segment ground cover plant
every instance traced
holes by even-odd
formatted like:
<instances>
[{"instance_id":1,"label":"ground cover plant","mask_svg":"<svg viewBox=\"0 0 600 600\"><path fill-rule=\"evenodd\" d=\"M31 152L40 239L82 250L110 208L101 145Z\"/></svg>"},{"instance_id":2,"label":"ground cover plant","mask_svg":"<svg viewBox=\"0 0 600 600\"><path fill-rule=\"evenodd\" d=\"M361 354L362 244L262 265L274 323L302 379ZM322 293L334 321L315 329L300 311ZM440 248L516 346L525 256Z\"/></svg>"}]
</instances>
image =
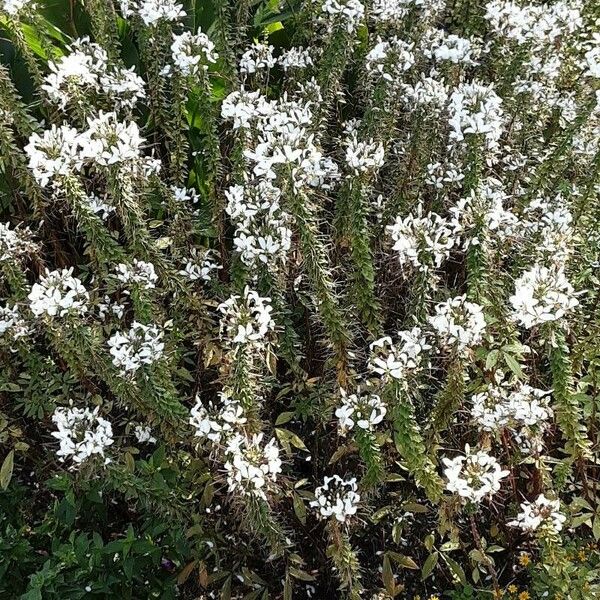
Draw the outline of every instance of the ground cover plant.
<instances>
[{"instance_id":1,"label":"ground cover plant","mask_svg":"<svg viewBox=\"0 0 600 600\"><path fill-rule=\"evenodd\" d=\"M588 600L600 596L599 416L600 366L598 279L600 253L600 5L595 1L429 0L195 0L0 0L0 598L34 600L91 598L352 599L435 599Z\"/></svg>"}]
</instances>

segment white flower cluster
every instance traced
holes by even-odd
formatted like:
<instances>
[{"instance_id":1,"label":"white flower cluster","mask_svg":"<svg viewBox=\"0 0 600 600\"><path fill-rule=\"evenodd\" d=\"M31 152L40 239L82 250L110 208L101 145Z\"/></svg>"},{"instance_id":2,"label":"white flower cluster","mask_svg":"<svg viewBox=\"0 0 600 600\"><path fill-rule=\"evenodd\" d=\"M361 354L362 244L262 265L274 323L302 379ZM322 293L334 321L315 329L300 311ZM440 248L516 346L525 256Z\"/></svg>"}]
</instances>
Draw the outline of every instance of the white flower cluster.
<instances>
[{"instance_id":1,"label":"white flower cluster","mask_svg":"<svg viewBox=\"0 0 600 600\"><path fill-rule=\"evenodd\" d=\"M286 72L291 69L302 69L314 65L309 49L298 47L293 47L283 51L277 61Z\"/></svg>"},{"instance_id":2,"label":"white flower cluster","mask_svg":"<svg viewBox=\"0 0 600 600\"><path fill-rule=\"evenodd\" d=\"M487 386L486 391L475 394L472 398L472 417L474 421L482 430L495 432L507 428L512 432L523 451L527 453L540 452L543 447L543 436L554 413L549 405L550 392L535 388L525 384L510 385L494 383ZM496 378L501 379L501 375Z\"/></svg>"},{"instance_id":3,"label":"white flower cluster","mask_svg":"<svg viewBox=\"0 0 600 600\"><path fill-rule=\"evenodd\" d=\"M195 406L191 409L189 422L195 430L195 436L202 439L206 439L216 443L226 443L237 431L241 431L247 419L244 415L244 411L240 404L226 393L222 392L220 394L221 406L217 407L211 403L208 409L204 406L200 398L197 396Z\"/></svg>"},{"instance_id":4,"label":"white flower cluster","mask_svg":"<svg viewBox=\"0 0 600 600\"><path fill-rule=\"evenodd\" d=\"M346 149L345 158L346 163L350 170L356 174L363 173L375 173L384 165L385 152L383 144L372 140L359 141L354 131L345 142Z\"/></svg>"},{"instance_id":5,"label":"white flower cluster","mask_svg":"<svg viewBox=\"0 0 600 600\"><path fill-rule=\"evenodd\" d=\"M98 316L103 322L109 314L114 314L119 320L123 317L125 310L125 305L112 301L108 295L105 295L103 299L97 304L98 310Z\"/></svg>"},{"instance_id":6,"label":"white flower cluster","mask_svg":"<svg viewBox=\"0 0 600 600\"><path fill-rule=\"evenodd\" d=\"M426 57L440 61L448 61L455 64L461 64L471 66L476 64L473 58L473 46L470 40L453 34L448 34L443 30L435 29L430 31L423 42L424 47L423 50Z\"/></svg>"},{"instance_id":7,"label":"white flower cluster","mask_svg":"<svg viewBox=\"0 0 600 600\"><path fill-rule=\"evenodd\" d=\"M378 395L370 393L361 393L360 388L355 394L347 394L344 389L340 389L342 405L336 409L335 414L339 421L339 428L344 435L347 430L352 430L355 424L361 429L371 431L380 423L383 421L387 411L385 404Z\"/></svg>"},{"instance_id":8,"label":"white flower cluster","mask_svg":"<svg viewBox=\"0 0 600 600\"><path fill-rule=\"evenodd\" d=\"M489 23L493 32L497 35L521 45L532 42L534 46L551 46L560 36L575 32L582 26L582 20L579 8L576 3L558 2L547 4L518 4L510 0L492 0L486 4L486 12L484 17Z\"/></svg>"},{"instance_id":9,"label":"white flower cluster","mask_svg":"<svg viewBox=\"0 0 600 600\"><path fill-rule=\"evenodd\" d=\"M216 62L218 55L215 51L215 46L205 33L199 30L196 34L186 31L178 35L173 34L173 42L171 46L172 58L176 67L182 74L186 76L198 74L201 70L208 71L208 64Z\"/></svg>"},{"instance_id":10,"label":"white flower cluster","mask_svg":"<svg viewBox=\"0 0 600 600\"><path fill-rule=\"evenodd\" d=\"M212 249L199 250L195 248L192 248L189 256L186 260L184 268L178 272L191 281L195 281L199 280L207 282L212 280L215 271L222 269L222 265L218 263L218 255L216 251Z\"/></svg>"},{"instance_id":11,"label":"white flower cluster","mask_svg":"<svg viewBox=\"0 0 600 600\"><path fill-rule=\"evenodd\" d=\"M495 149L503 132L504 122L504 112L502 108L502 100L496 93L491 84L486 85L476 81L469 83L462 83L451 93L448 106L449 116L448 122L451 128L450 139L456 142L463 142L466 135L482 135L488 149Z\"/></svg>"},{"instance_id":12,"label":"white flower cluster","mask_svg":"<svg viewBox=\"0 0 600 600\"><path fill-rule=\"evenodd\" d=\"M149 157L142 156L141 151L144 140L141 136L137 124L132 121L121 121L116 113L100 111L97 117L88 118L88 129L80 134L76 129L63 125L59 127L55 125L41 134L34 133L29 137L29 142L24 149L29 159L28 165L40 186L45 187L51 183L56 190L61 189L63 179L72 175L81 169L84 163L104 167L115 165L126 168L133 173L151 174L160 168L160 162Z\"/></svg>"},{"instance_id":13,"label":"white flower cluster","mask_svg":"<svg viewBox=\"0 0 600 600\"><path fill-rule=\"evenodd\" d=\"M45 187L52 181L54 186L56 180L64 176L68 176L80 169L83 161L80 152L80 136L76 129L63 125L59 127L52 125L51 129L45 130L42 134L34 133L30 136L28 144L24 148L29 160L28 165L40 186Z\"/></svg>"},{"instance_id":14,"label":"white flower cluster","mask_svg":"<svg viewBox=\"0 0 600 600\"><path fill-rule=\"evenodd\" d=\"M270 267L286 261L291 244L290 216L280 206L281 191L266 180L262 180L256 187L233 186L225 193L228 202L225 210L230 217L235 226L234 246L244 264L248 266L255 266L258 262Z\"/></svg>"},{"instance_id":15,"label":"white flower cluster","mask_svg":"<svg viewBox=\"0 0 600 600\"><path fill-rule=\"evenodd\" d=\"M435 308L435 315L429 317L428 321L435 331L441 344L446 348L455 350L461 353L477 345L481 342L486 326L482 308L480 305L466 300L465 295L450 299L445 302L437 304Z\"/></svg>"},{"instance_id":16,"label":"white flower cluster","mask_svg":"<svg viewBox=\"0 0 600 600\"><path fill-rule=\"evenodd\" d=\"M32 241L32 234L29 228L23 228L19 227L11 228L9 223L4 223L0 222L0 262L5 261L17 261L26 256L38 252L38 245Z\"/></svg>"},{"instance_id":17,"label":"white flower cluster","mask_svg":"<svg viewBox=\"0 0 600 600\"><path fill-rule=\"evenodd\" d=\"M223 101L222 114L226 119L232 119L234 129L241 128L245 130L247 147L243 155L249 162L252 172L247 174L248 179L268 180L275 185L278 179L283 180L278 187L291 183L294 191L297 192L309 186L328 190L339 177L338 167L329 157L325 157L317 146L314 134L310 131L313 124L312 102L319 103L315 96L321 96L317 85L309 82L298 92L309 94L312 99L308 101L298 100L289 100L285 93L279 101L268 101L258 92L247 92L243 89L232 93Z\"/></svg>"},{"instance_id":18,"label":"white flower cluster","mask_svg":"<svg viewBox=\"0 0 600 600\"><path fill-rule=\"evenodd\" d=\"M16 17L22 10L26 8L30 10L34 9L36 5L31 2L31 0L2 0L1 10L12 17Z\"/></svg>"},{"instance_id":19,"label":"white flower cluster","mask_svg":"<svg viewBox=\"0 0 600 600\"><path fill-rule=\"evenodd\" d=\"M152 430L150 426L143 425L138 423L135 427L134 432L136 439L139 443L143 443L154 444L158 441L156 439L152 434Z\"/></svg>"},{"instance_id":20,"label":"white flower cluster","mask_svg":"<svg viewBox=\"0 0 600 600\"><path fill-rule=\"evenodd\" d=\"M120 263L117 267L117 271L116 276L119 281L126 284L133 284L139 288L147 290L155 288L158 276L152 263L134 259L132 264L128 264Z\"/></svg>"},{"instance_id":21,"label":"white flower cluster","mask_svg":"<svg viewBox=\"0 0 600 600\"><path fill-rule=\"evenodd\" d=\"M367 368L372 372L384 378L390 377L399 381L406 382L407 375L416 371L420 366L423 352L431 348L419 327L415 327L410 330L398 331L399 342L395 345L391 338L386 336L377 340L370 344L370 354Z\"/></svg>"},{"instance_id":22,"label":"white flower cluster","mask_svg":"<svg viewBox=\"0 0 600 600\"><path fill-rule=\"evenodd\" d=\"M565 265L573 253L574 249L574 237L573 218L566 201L559 195L551 199L543 197L536 198L525 208L522 225L528 238L539 261L545 264L553 264L557 266Z\"/></svg>"},{"instance_id":23,"label":"white flower cluster","mask_svg":"<svg viewBox=\"0 0 600 600\"><path fill-rule=\"evenodd\" d=\"M274 47L270 45L262 43L255 43L247 50L246 50L240 59L239 64L239 69L242 74L253 74L261 70L267 70L271 69L277 64L277 60L273 56Z\"/></svg>"},{"instance_id":24,"label":"white flower cluster","mask_svg":"<svg viewBox=\"0 0 600 600\"><path fill-rule=\"evenodd\" d=\"M591 42L591 48L585 53L585 66L587 69L586 74L595 78L600 78L600 33L594 33Z\"/></svg>"},{"instance_id":25,"label":"white flower cluster","mask_svg":"<svg viewBox=\"0 0 600 600\"><path fill-rule=\"evenodd\" d=\"M333 516L341 523L347 522L348 518L356 514L360 500L360 496L357 492L358 486L355 478L345 480L337 475L323 477L324 481L323 485L316 488L315 493L315 500L310 503L311 507L316 509L321 517L326 518Z\"/></svg>"},{"instance_id":26,"label":"white flower cluster","mask_svg":"<svg viewBox=\"0 0 600 600\"><path fill-rule=\"evenodd\" d=\"M367 72L371 75L380 76L387 81L393 83L400 84L403 73L409 70L415 64L414 44L409 44L395 36L383 41L379 37L376 44L367 54L365 60L365 65Z\"/></svg>"},{"instance_id":27,"label":"white flower cluster","mask_svg":"<svg viewBox=\"0 0 600 600\"><path fill-rule=\"evenodd\" d=\"M80 464L93 455L105 456L105 451L114 441L111 423L98 415L99 407L92 411L88 409L58 407L51 418L58 430L51 434L60 441L60 447L56 455L63 461L69 456L75 463Z\"/></svg>"},{"instance_id":28,"label":"white flower cluster","mask_svg":"<svg viewBox=\"0 0 600 600\"><path fill-rule=\"evenodd\" d=\"M409 266L421 272L427 272L432 269L439 268L448 257L456 241L448 222L437 214L431 212L423 217L421 204L419 206L415 215L411 214L404 218L398 216L393 224L385 228L394 242L392 250L396 252L401 267Z\"/></svg>"},{"instance_id":29,"label":"white flower cluster","mask_svg":"<svg viewBox=\"0 0 600 600\"><path fill-rule=\"evenodd\" d=\"M435 115L441 112L445 107L447 103L449 95L449 89L442 78L432 73L429 75L421 74L420 79L413 84L401 84L401 99L410 111L413 111L423 107L427 108L429 114Z\"/></svg>"},{"instance_id":30,"label":"white flower cluster","mask_svg":"<svg viewBox=\"0 0 600 600\"><path fill-rule=\"evenodd\" d=\"M561 531L566 520L566 516L560 512L560 502L558 499L552 500L548 499L544 494L540 494L534 502L527 501L521 504L521 512L517 515L516 519L508 523L509 526L518 527L524 531L529 532L533 532L537 530L541 527L546 531L553 533L557 533Z\"/></svg>"},{"instance_id":31,"label":"white flower cluster","mask_svg":"<svg viewBox=\"0 0 600 600\"><path fill-rule=\"evenodd\" d=\"M516 236L521 223L516 215L509 210L505 209L503 205L508 196L503 190L501 182L492 178L480 182L468 197L460 199L449 211L452 215L451 226L455 235L463 239L462 246L465 251L471 246L486 243L498 246L512 237Z\"/></svg>"},{"instance_id":32,"label":"white flower cluster","mask_svg":"<svg viewBox=\"0 0 600 600\"><path fill-rule=\"evenodd\" d=\"M89 159L99 166L106 166L137 161L140 157L142 144L145 140L140 136L139 127L134 121L121 121L116 113L100 111L96 117L88 119L88 129L81 136L80 144L82 148L82 155L85 159Z\"/></svg>"},{"instance_id":33,"label":"white flower cluster","mask_svg":"<svg viewBox=\"0 0 600 600\"><path fill-rule=\"evenodd\" d=\"M260 297L257 292L253 291L246 287L242 297L234 295L217 308L223 315L220 329L222 335L227 342L234 345L249 344L260 346L275 329L275 324L271 315L272 309L269 298Z\"/></svg>"},{"instance_id":34,"label":"white flower cluster","mask_svg":"<svg viewBox=\"0 0 600 600\"><path fill-rule=\"evenodd\" d=\"M321 11L329 29L333 28L334 24L338 24L351 34L357 29L364 20L365 8L363 4L358 0L325 0L322 5Z\"/></svg>"},{"instance_id":35,"label":"white flower cluster","mask_svg":"<svg viewBox=\"0 0 600 600\"><path fill-rule=\"evenodd\" d=\"M118 332L111 336L107 343L114 366L120 369L121 375L133 374L144 365L151 365L161 358L164 351L163 332L155 325L147 325L134 321L128 332Z\"/></svg>"},{"instance_id":36,"label":"white flower cluster","mask_svg":"<svg viewBox=\"0 0 600 600\"><path fill-rule=\"evenodd\" d=\"M87 108L94 96L103 97L111 107L121 107L132 108L137 101L145 97L144 82L132 69L112 66L106 51L96 43L92 43L87 36L74 41L67 49L68 53L57 60L49 63L50 72L46 77L42 87L51 102L64 109L73 102Z\"/></svg>"},{"instance_id":37,"label":"white flower cluster","mask_svg":"<svg viewBox=\"0 0 600 600\"><path fill-rule=\"evenodd\" d=\"M483 451L471 452L470 446L465 445L465 456L459 456L453 459L444 458L443 462L446 467L444 473L447 479L446 489L467 501L474 503L480 503L484 498L489 497L499 491L502 479L509 475L509 471L502 470L496 459Z\"/></svg>"},{"instance_id":38,"label":"white flower cluster","mask_svg":"<svg viewBox=\"0 0 600 600\"><path fill-rule=\"evenodd\" d=\"M445 0L374 0L371 11L371 15L375 20L387 23L398 23L414 10L418 11L419 18L423 19L427 19L433 16L445 7Z\"/></svg>"},{"instance_id":39,"label":"white flower cluster","mask_svg":"<svg viewBox=\"0 0 600 600\"><path fill-rule=\"evenodd\" d=\"M15 304L12 308L8 306L0 307L0 340L6 340L11 348L14 342L18 341L19 339L28 337L30 333L30 328L26 321L21 314L19 307Z\"/></svg>"},{"instance_id":40,"label":"white flower cluster","mask_svg":"<svg viewBox=\"0 0 600 600\"><path fill-rule=\"evenodd\" d=\"M510 302L513 306L515 319L527 328L562 319L566 314L578 306L579 302L575 296L575 292L561 267L548 268L537 264L518 278L515 283L515 293L510 298Z\"/></svg>"},{"instance_id":41,"label":"white flower cluster","mask_svg":"<svg viewBox=\"0 0 600 600\"><path fill-rule=\"evenodd\" d=\"M150 26L154 25L162 21L176 21L186 16L183 5L174 0L120 0L121 11L124 17L135 15L139 16L145 25Z\"/></svg>"},{"instance_id":42,"label":"white flower cluster","mask_svg":"<svg viewBox=\"0 0 600 600\"><path fill-rule=\"evenodd\" d=\"M226 451L227 459L224 466L227 473L228 490L232 493L238 493L243 496L252 495L266 500L265 488L271 483L276 482L277 476L281 471L282 462L279 455L279 448L274 438L262 445L264 434L260 433L249 438L240 434L236 434L228 440Z\"/></svg>"},{"instance_id":43,"label":"white flower cluster","mask_svg":"<svg viewBox=\"0 0 600 600\"><path fill-rule=\"evenodd\" d=\"M28 296L31 311L36 316L46 315L50 317L80 316L86 313L88 309L89 295L82 283L78 278L72 276L73 268L51 271L45 269L45 275L40 278L39 282L33 285Z\"/></svg>"}]
</instances>

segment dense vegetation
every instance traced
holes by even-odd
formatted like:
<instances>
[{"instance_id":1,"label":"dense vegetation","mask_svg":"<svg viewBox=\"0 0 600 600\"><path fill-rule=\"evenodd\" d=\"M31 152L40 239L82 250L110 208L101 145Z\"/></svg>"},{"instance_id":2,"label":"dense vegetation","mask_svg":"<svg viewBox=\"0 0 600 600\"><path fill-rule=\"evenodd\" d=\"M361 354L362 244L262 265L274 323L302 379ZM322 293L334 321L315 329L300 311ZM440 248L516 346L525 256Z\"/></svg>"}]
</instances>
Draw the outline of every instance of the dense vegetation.
<instances>
[{"instance_id":1,"label":"dense vegetation","mask_svg":"<svg viewBox=\"0 0 600 600\"><path fill-rule=\"evenodd\" d=\"M550 3L503 0L187 0L0 0L0 562L0 598L34 600L93 598L271 598L588 600L600 596L600 518L599 462L600 326L600 4L591 0L562 0Z\"/></svg>"}]
</instances>

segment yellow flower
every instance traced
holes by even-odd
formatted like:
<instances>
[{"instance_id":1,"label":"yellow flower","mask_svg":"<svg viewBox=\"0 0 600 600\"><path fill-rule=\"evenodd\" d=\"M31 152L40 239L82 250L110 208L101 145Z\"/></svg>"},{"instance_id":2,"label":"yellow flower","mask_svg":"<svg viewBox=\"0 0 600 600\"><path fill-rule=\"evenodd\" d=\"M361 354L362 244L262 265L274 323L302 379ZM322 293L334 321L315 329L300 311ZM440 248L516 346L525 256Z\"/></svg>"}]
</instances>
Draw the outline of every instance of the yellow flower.
<instances>
[{"instance_id":1,"label":"yellow flower","mask_svg":"<svg viewBox=\"0 0 600 600\"><path fill-rule=\"evenodd\" d=\"M526 552L522 552L519 557L519 561L520 565L525 567L529 565L531 561L530 555Z\"/></svg>"},{"instance_id":2,"label":"yellow flower","mask_svg":"<svg viewBox=\"0 0 600 600\"><path fill-rule=\"evenodd\" d=\"M509 585L507 589L509 593L513 594L517 593L518 589L516 585L512 584L510 585Z\"/></svg>"},{"instance_id":3,"label":"yellow flower","mask_svg":"<svg viewBox=\"0 0 600 600\"><path fill-rule=\"evenodd\" d=\"M493 596L495 600L497 600L503 597L504 595L504 591L502 590L495 590Z\"/></svg>"},{"instance_id":4,"label":"yellow flower","mask_svg":"<svg viewBox=\"0 0 600 600\"><path fill-rule=\"evenodd\" d=\"M530 594L526 591L524 591L520 593L518 597L519 600L530 600Z\"/></svg>"},{"instance_id":5,"label":"yellow flower","mask_svg":"<svg viewBox=\"0 0 600 600\"><path fill-rule=\"evenodd\" d=\"M440 600L439 596L436 594L432 594L434 595L430 595L429 600Z\"/></svg>"}]
</instances>

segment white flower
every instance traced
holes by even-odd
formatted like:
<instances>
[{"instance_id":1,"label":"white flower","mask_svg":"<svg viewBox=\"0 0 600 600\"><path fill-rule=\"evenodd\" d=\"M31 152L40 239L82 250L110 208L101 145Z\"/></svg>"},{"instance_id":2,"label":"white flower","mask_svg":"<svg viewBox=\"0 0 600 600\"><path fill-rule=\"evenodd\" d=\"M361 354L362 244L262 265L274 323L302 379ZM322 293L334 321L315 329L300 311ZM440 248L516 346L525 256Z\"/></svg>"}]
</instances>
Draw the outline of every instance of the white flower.
<instances>
[{"instance_id":1,"label":"white flower","mask_svg":"<svg viewBox=\"0 0 600 600\"><path fill-rule=\"evenodd\" d=\"M273 68L278 61L273 56L274 47L270 45L261 43L255 43L247 50L243 54L239 62L239 68L241 73L246 74L253 74L260 70L267 70Z\"/></svg>"},{"instance_id":2,"label":"white flower","mask_svg":"<svg viewBox=\"0 0 600 600\"><path fill-rule=\"evenodd\" d=\"M462 352L480 343L486 327L482 307L475 303L466 301L465 295L453 298L445 302L437 304L435 308L435 315L427 319L435 331L441 343L444 347Z\"/></svg>"},{"instance_id":3,"label":"white flower","mask_svg":"<svg viewBox=\"0 0 600 600\"><path fill-rule=\"evenodd\" d=\"M88 311L89 294L79 279L72 276L73 268L57 270L51 272L46 268L45 275L40 278L39 282L33 285L28 296L31 310L35 316L46 315L52 317L63 317L69 315L82 315Z\"/></svg>"},{"instance_id":4,"label":"white flower","mask_svg":"<svg viewBox=\"0 0 600 600\"><path fill-rule=\"evenodd\" d=\"M98 165L105 166L138 161L141 157L141 147L145 140L140 135L138 125L133 121L121 121L116 113L100 111L97 117L88 119L88 129L81 135L82 155Z\"/></svg>"},{"instance_id":5,"label":"white flower","mask_svg":"<svg viewBox=\"0 0 600 600\"><path fill-rule=\"evenodd\" d=\"M128 332L116 332L107 342L110 349L113 364L120 369L121 375L135 372L144 365L151 365L162 357L164 351L163 332L155 325L145 325L135 321Z\"/></svg>"},{"instance_id":6,"label":"white flower","mask_svg":"<svg viewBox=\"0 0 600 600\"><path fill-rule=\"evenodd\" d=\"M395 36L383 41L379 37L377 44L370 50L365 59L365 68L370 75L379 76L396 85L400 83L404 72L408 71L415 64L414 45L406 42Z\"/></svg>"},{"instance_id":7,"label":"white flower","mask_svg":"<svg viewBox=\"0 0 600 600\"><path fill-rule=\"evenodd\" d=\"M459 142L463 142L465 135L474 134L483 136L488 148L493 149L497 147L497 143L503 132L505 118L501 99L495 92L491 84L485 85L476 81L469 83L462 83L451 93L448 108L450 117L448 122L451 128L450 139Z\"/></svg>"},{"instance_id":8,"label":"white flower","mask_svg":"<svg viewBox=\"0 0 600 600\"><path fill-rule=\"evenodd\" d=\"M269 182L263 180L256 186L249 187L233 186L225 192L228 202L225 210L230 216L236 227L234 242L235 248L244 264L251 267L261 263L267 265L269 269L275 269L278 264L286 261L288 252L291 247L291 218L289 214L281 209L280 202L281 191Z\"/></svg>"},{"instance_id":9,"label":"white flower","mask_svg":"<svg viewBox=\"0 0 600 600\"><path fill-rule=\"evenodd\" d=\"M152 430L150 426L145 426L141 424L137 424L134 430L134 434L136 438L139 443L148 443L153 444L157 442L156 438L152 434Z\"/></svg>"},{"instance_id":10,"label":"white flower","mask_svg":"<svg viewBox=\"0 0 600 600\"><path fill-rule=\"evenodd\" d=\"M321 10L330 28L333 23L339 22L341 26L345 28L348 33L353 33L364 19L365 7L359 0L325 0Z\"/></svg>"},{"instance_id":11,"label":"white flower","mask_svg":"<svg viewBox=\"0 0 600 600\"><path fill-rule=\"evenodd\" d=\"M294 47L290 48L290 49L283 51L277 62L279 63L286 72L291 69L299 68L305 68L313 65L313 61L310 55L309 49Z\"/></svg>"},{"instance_id":12,"label":"white flower","mask_svg":"<svg viewBox=\"0 0 600 600\"><path fill-rule=\"evenodd\" d=\"M16 227L11 229L10 224L0 222L0 262L7 261L17 261L30 254L36 253L39 249L36 243L32 242L32 234L28 227Z\"/></svg>"},{"instance_id":13,"label":"white flower","mask_svg":"<svg viewBox=\"0 0 600 600\"><path fill-rule=\"evenodd\" d=\"M483 451L472 453L468 444L465 448L465 456L459 456L453 459L444 458L443 462L446 467L444 473L447 479L446 489L473 503L480 503L483 499L496 493L501 488L501 480L510 474L508 470L502 470L495 458Z\"/></svg>"},{"instance_id":14,"label":"white flower","mask_svg":"<svg viewBox=\"0 0 600 600\"><path fill-rule=\"evenodd\" d=\"M219 396L222 403L220 407L216 407L211 403L208 409L204 406L200 398L196 397L196 405L191 409L189 422L195 430L195 436L203 439L206 438L212 442L221 443L226 442L238 431L242 430L243 425L247 422L243 409L238 402L233 399L225 392L220 392Z\"/></svg>"},{"instance_id":15,"label":"white flower","mask_svg":"<svg viewBox=\"0 0 600 600\"><path fill-rule=\"evenodd\" d=\"M190 255L186 260L184 269L180 270L178 273L192 281L202 280L207 282L212 280L215 271L222 269L222 265L218 264L218 256L216 251L211 249L199 250L194 248L190 251Z\"/></svg>"},{"instance_id":16,"label":"white flower","mask_svg":"<svg viewBox=\"0 0 600 600\"><path fill-rule=\"evenodd\" d=\"M132 283L144 290L155 289L158 276L152 263L134 259L132 264L128 265L122 263L117 266L117 271L116 276L119 281L128 284Z\"/></svg>"},{"instance_id":17,"label":"white flower","mask_svg":"<svg viewBox=\"0 0 600 600\"><path fill-rule=\"evenodd\" d=\"M272 439L263 446L262 442L264 435L260 433L250 438L237 434L228 440L226 451L227 460L224 466L227 473L229 492L244 495L252 495L266 500L265 488L276 481L278 475L281 471L282 462L279 456L279 448L275 439Z\"/></svg>"},{"instance_id":18,"label":"white flower","mask_svg":"<svg viewBox=\"0 0 600 600\"><path fill-rule=\"evenodd\" d=\"M398 23L413 10L417 9L419 11L418 16L419 19L426 19L433 16L445 7L445 0L374 0L371 12L371 15L375 20L387 23Z\"/></svg>"},{"instance_id":19,"label":"white flower","mask_svg":"<svg viewBox=\"0 0 600 600\"><path fill-rule=\"evenodd\" d=\"M243 296L232 296L217 308L223 315L221 322L221 332L227 342L234 345L245 344L256 344L261 345L275 328L275 323L271 316L272 308L270 304L270 298L262 298L255 292L246 287Z\"/></svg>"},{"instance_id":20,"label":"white flower","mask_svg":"<svg viewBox=\"0 0 600 600\"><path fill-rule=\"evenodd\" d=\"M346 153L345 157L346 163L351 170L356 173L376 172L384 165L385 152L383 144L372 140L364 141L359 141L354 132L346 141Z\"/></svg>"},{"instance_id":21,"label":"white flower","mask_svg":"<svg viewBox=\"0 0 600 600\"><path fill-rule=\"evenodd\" d=\"M74 102L87 109L96 94L99 97L105 96L114 108L124 107L132 108L138 100L145 97L144 82L132 69L112 66L105 50L97 44L91 42L88 36L75 40L67 49L68 53L57 60L49 62L50 73L46 77L42 87L51 102L63 109Z\"/></svg>"},{"instance_id":22,"label":"white flower","mask_svg":"<svg viewBox=\"0 0 600 600\"><path fill-rule=\"evenodd\" d=\"M343 405L336 410L335 415L339 420L339 426L342 431L351 430L355 424L362 429L372 431L377 424L381 423L387 411L386 407L379 396L374 394L366 393L361 394L360 389L354 394L347 394L345 390L341 389L340 390Z\"/></svg>"},{"instance_id":23,"label":"white flower","mask_svg":"<svg viewBox=\"0 0 600 600\"><path fill-rule=\"evenodd\" d=\"M154 25L160 21L175 21L186 16L183 5L174 0L120 0L120 5L123 16L127 17L136 14L140 17L146 26L150 26Z\"/></svg>"},{"instance_id":24,"label":"white flower","mask_svg":"<svg viewBox=\"0 0 600 600\"><path fill-rule=\"evenodd\" d=\"M391 338L387 336L377 340L370 344L370 355L368 363L369 370L385 378L389 377L405 383L408 375L415 372L419 368L423 351L431 348L419 327L415 327L410 330L398 331L399 342L395 345Z\"/></svg>"},{"instance_id":25,"label":"white flower","mask_svg":"<svg viewBox=\"0 0 600 600\"><path fill-rule=\"evenodd\" d=\"M508 525L520 528L525 531L530 532L536 531L541 526L545 529L553 533L557 533L561 531L566 518L560 511L560 501L547 499L544 494L540 494L534 502L527 501L521 504L521 511L517 516L515 520L509 522Z\"/></svg>"},{"instance_id":26,"label":"white flower","mask_svg":"<svg viewBox=\"0 0 600 600\"><path fill-rule=\"evenodd\" d=\"M352 515L356 514L360 500L360 496L357 492L357 485L355 477L345 481L336 474L331 477L325 477L323 485L316 488L315 493L315 500L310 503L311 507L316 509L321 517L326 517L334 516L339 522L343 523Z\"/></svg>"},{"instance_id":27,"label":"white flower","mask_svg":"<svg viewBox=\"0 0 600 600\"><path fill-rule=\"evenodd\" d=\"M550 269L536 264L515 281L515 293L509 298L514 310L514 316L524 327L529 328L562 318L579 304L572 286L567 279L561 267Z\"/></svg>"},{"instance_id":28,"label":"white flower","mask_svg":"<svg viewBox=\"0 0 600 600\"><path fill-rule=\"evenodd\" d=\"M525 453L540 452L543 447L543 437L553 413L549 405L550 392L535 388L523 383L512 384L495 382L488 385L486 390L474 395L471 400L473 405L471 413L473 420L483 431L500 432L506 429L513 434L521 449ZM496 380L501 381L502 375Z\"/></svg>"},{"instance_id":29,"label":"white flower","mask_svg":"<svg viewBox=\"0 0 600 600\"><path fill-rule=\"evenodd\" d=\"M422 205L419 205L415 215L409 215L405 218L397 217L393 225L387 226L386 230L390 235L394 244L392 248L397 254L399 262L403 267L408 265L422 272L437 268L448 258L456 241L448 222L435 213L429 213L422 217Z\"/></svg>"},{"instance_id":30,"label":"white flower","mask_svg":"<svg viewBox=\"0 0 600 600\"><path fill-rule=\"evenodd\" d=\"M5 306L0 306L0 340L8 342L11 351L15 351L13 348L13 343L22 338L30 336L30 327L22 316L19 308L16 304L12 308L8 305Z\"/></svg>"},{"instance_id":31,"label":"white flower","mask_svg":"<svg viewBox=\"0 0 600 600\"><path fill-rule=\"evenodd\" d=\"M60 447L57 454L61 461L68 457L72 457L73 461L79 465L91 456L96 455L104 456L106 448L114 443L111 423L98 415L99 410L98 406L93 412L88 409L58 407L54 412L52 420L59 430L51 434L60 441Z\"/></svg>"},{"instance_id":32,"label":"white flower","mask_svg":"<svg viewBox=\"0 0 600 600\"><path fill-rule=\"evenodd\" d=\"M76 129L65 125L58 127L53 124L50 130L46 130L41 134L34 133L29 137L29 142L24 148L29 160L28 165L40 186L45 188L51 181L55 186L59 186L61 177L68 176L79 170L82 165L81 148L82 144L80 136Z\"/></svg>"},{"instance_id":33,"label":"white flower","mask_svg":"<svg viewBox=\"0 0 600 600\"><path fill-rule=\"evenodd\" d=\"M195 35L188 31L178 35L174 33L171 49L173 61L178 70L184 75L191 75L199 73L199 69L208 70L208 63L215 63L218 55L215 51L215 45L204 33L199 30Z\"/></svg>"},{"instance_id":34,"label":"white flower","mask_svg":"<svg viewBox=\"0 0 600 600\"><path fill-rule=\"evenodd\" d=\"M7 14L13 17L17 16L26 6L28 10L32 10L37 6L30 1L32 0L2 0L1 9L3 11Z\"/></svg>"}]
</instances>

